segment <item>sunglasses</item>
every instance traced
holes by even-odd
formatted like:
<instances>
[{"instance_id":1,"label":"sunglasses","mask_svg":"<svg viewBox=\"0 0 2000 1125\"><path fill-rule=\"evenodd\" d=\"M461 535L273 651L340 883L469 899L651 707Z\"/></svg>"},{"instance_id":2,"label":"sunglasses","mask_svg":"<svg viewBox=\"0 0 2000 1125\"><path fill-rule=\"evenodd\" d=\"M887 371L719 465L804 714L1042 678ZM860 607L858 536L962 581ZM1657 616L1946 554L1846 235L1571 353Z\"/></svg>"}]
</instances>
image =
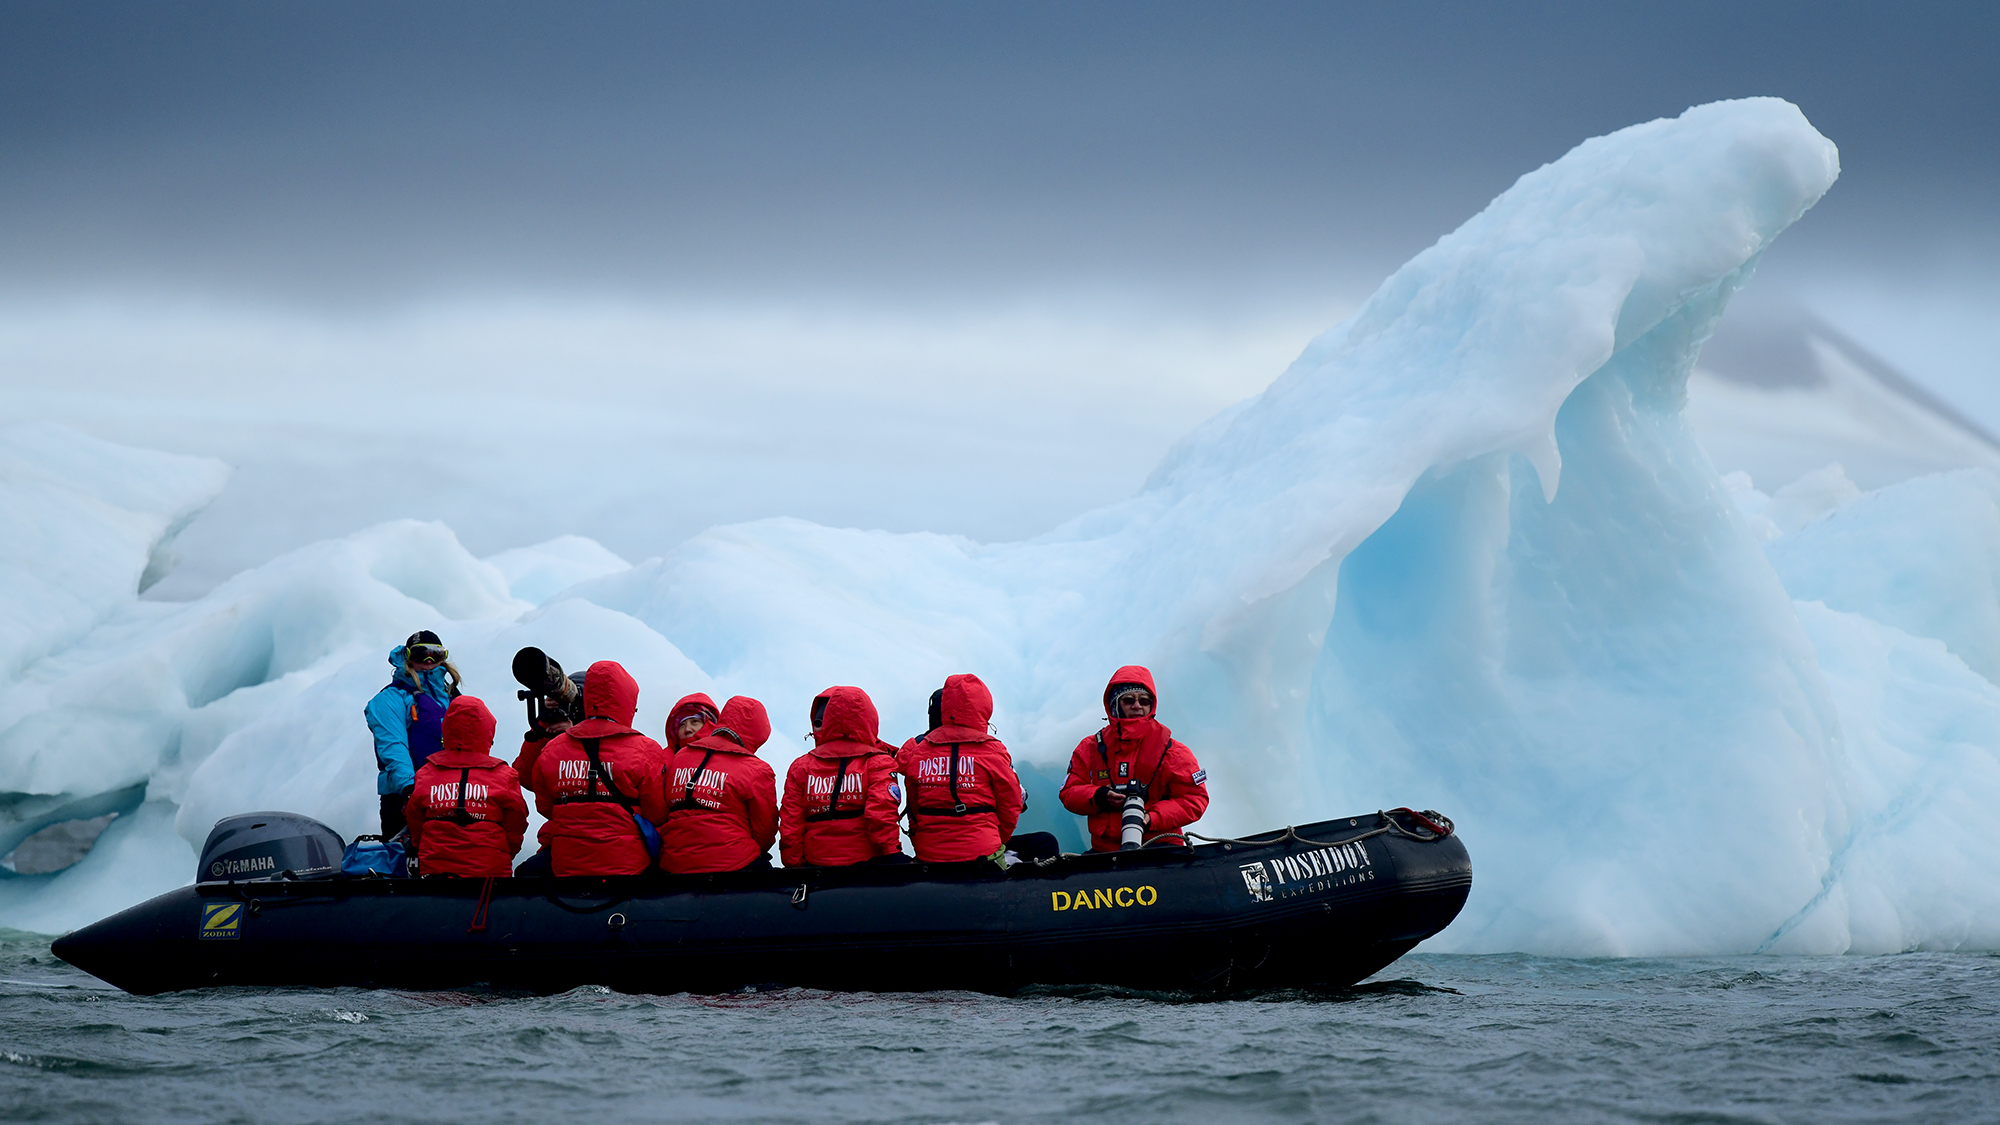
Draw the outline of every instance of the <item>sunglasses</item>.
<instances>
[{"instance_id":1,"label":"sunglasses","mask_svg":"<svg viewBox=\"0 0 2000 1125\"><path fill-rule=\"evenodd\" d=\"M448 658L448 650L444 648L427 646L417 646L410 649L409 653L410 659L413 663L442 663Z\"/></svg>"}]
</instances>

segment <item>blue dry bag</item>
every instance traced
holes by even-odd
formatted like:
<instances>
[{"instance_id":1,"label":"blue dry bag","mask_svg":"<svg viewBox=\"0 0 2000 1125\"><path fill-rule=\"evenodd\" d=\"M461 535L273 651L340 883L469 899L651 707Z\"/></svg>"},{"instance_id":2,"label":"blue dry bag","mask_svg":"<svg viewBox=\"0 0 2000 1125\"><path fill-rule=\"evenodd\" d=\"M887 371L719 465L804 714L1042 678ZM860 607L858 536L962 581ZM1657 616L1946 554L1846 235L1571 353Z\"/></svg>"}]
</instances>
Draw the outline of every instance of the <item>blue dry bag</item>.
<instances>
[{"instance_id":1,"label":"blue dry bag","mask_svg":"<svg viewBox=\"0 0 2000 1125\"><path fill-rule=\"evenodd\" d=\"M656 827L636 811L632 815L643 843L650 857L657 863L662 844L660 835Z\"/></svg>"},{"instance_id":2,"label":"blue dry bag","mask_svg":"<svg viewBox=\"0 0 2000 1125\"><path fill-rule=\"evenodd\" d=\"M408 866L403 836L399 835L386 841L379 836L362 835L348 844L343 855L341 873L348 876L408 877Z\"/></svg>"}]
</instances>

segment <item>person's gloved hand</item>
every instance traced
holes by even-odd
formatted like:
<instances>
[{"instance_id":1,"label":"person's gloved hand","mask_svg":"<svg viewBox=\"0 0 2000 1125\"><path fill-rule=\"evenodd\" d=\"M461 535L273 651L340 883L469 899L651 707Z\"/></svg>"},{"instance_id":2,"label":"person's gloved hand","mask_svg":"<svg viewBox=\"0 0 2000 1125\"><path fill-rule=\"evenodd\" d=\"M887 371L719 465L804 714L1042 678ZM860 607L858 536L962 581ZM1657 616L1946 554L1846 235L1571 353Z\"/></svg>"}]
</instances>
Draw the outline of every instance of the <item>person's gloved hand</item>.
<instances>
[{"instance_id":1,"label":"person's gloved hand","mask_svg":"<svg viewBox=\"0 0 2000 1125\"><path fill-rule=\"evenodd\" d=\"M1098 807L1106 811L1115 811L1122 803L1122 796L1118 795L1111 786L1099 786L1094 798Z\"/></svg>"},{"instance_id":2,"label":"person's gloved hand","mask_svg":"<svg viewBox=\"0 0 2000 1125\"><path fill-rule=\"evenodd\" d=\"M400 795L406 800L413 795L415 785L412 783L403 787L400 791Z\"/></svg>"}]
</instances>

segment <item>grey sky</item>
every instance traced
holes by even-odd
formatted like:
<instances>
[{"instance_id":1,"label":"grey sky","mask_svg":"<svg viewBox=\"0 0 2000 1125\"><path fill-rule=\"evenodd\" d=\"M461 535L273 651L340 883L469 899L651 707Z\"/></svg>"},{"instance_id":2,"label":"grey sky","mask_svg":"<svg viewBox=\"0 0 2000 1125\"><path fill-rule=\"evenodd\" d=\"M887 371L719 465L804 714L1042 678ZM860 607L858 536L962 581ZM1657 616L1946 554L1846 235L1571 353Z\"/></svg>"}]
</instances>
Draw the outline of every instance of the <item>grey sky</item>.
<instances>
[{"instance_id":1,"label":"grey sky","mask_svg":"<svg viewBox=\"0 0 2000 1125\"><path fill-rule=\"evenodd\" d=\"M311 302L379 299L465 288L975 294L1052 284L1128 284L1225 292L1347 273L1366 283L1458 223L1523 172L1593 135L1722 97L1772 93L1792 99L1842 148L1844 174L1796 252L1899 264L1952 253L1961 220L1981 218L2000 189L1998 9L1980 4L719 4L15 3L0 11L0 223L11 285L189 285Z\"/></svg>"},{"instance_id":2,"label":"grey sky","mask_svg":"<svg viewBox=\"0 0 2000 1125\"><path fill-rule=\"evenodd\" d=\"M1767 94L1790 98L1842 149L1841 183L1769 256L1740 308L1798 299L1998 430L2000 143L2000 7L1970 3L1384 4L944 3L12 3L0 13L0 416L58 420L117 441L224 457L241 468L230 492L183 537L190 562L161 589L180 597L301 543L401 516L446 520L479 554L576 531L639 559L713 523L788 514L836 524L1014 539L1131 492L1169 442L1211 412L1258 389L1392 270L1529 171L1589 137L1720 98ZM913 469L909 443L948 430L969 455Z\"/></svg>"}]
</instances>

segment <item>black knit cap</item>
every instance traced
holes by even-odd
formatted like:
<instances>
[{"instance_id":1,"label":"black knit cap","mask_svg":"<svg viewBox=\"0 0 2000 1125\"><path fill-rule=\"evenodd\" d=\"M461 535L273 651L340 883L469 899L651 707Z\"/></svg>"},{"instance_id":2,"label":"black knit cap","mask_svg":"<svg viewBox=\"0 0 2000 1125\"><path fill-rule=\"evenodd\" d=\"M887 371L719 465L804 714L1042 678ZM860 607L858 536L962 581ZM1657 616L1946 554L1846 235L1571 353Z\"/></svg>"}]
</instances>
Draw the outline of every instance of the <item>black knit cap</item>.
<instances>
[{"instance_id":1,"label":"black knit cap","mask_svg":"<svg viewBox=\"0 0 2000 1125\"><path fill-rule=\"evenodd\" d=\"M1155 698L1151 689L1147 688L1144 684L1122 682L1111 686L1107 693L1109 703L1111 708L1115 709L1122 697L1132 694L1143 694L1150 700Z\"/></svg>"},{"instance_id":2,"label":"black knit cap","mask_svg":"<svg viewBox=\"0 0 2000 1125\"><path fill-rule=\"evenodd\" d=\"M406 646L411 648L422 646L443 647L441 639L435 632L428 630L421 630L407 637Z\"/></svg>"}]
</instances>

